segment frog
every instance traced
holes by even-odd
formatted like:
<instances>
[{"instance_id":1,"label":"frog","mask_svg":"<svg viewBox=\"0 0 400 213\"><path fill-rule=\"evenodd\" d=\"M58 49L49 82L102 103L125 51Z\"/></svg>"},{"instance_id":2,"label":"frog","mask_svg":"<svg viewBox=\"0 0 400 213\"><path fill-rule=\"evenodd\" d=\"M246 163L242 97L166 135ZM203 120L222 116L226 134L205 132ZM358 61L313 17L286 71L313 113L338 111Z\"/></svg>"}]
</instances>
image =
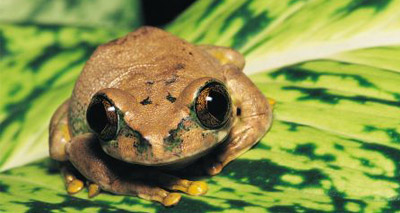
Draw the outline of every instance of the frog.
<instances>
[{"instance_id":1,"label":"frog","mask_svg":"<svg viewBox=\"0 0 400 213\"><path fill-rule=\"evenodd\" d=\"M51 118L49 130L49 154L52 159L59 162L66 189L69 194L75 194L87 187L89 199L104 191L114 194L133 196L158 202L165 206L177 205L183 193L193 197L206 194L209 185L203 180L189 180L173 171L183 171L212 176L220 173L225 166L255 145L267 132L272 122L272 101L266 98L244 72L245 60L241 53L228 47L209 45L195 45L159 28L144 26L122 37L98 46L85 64L76 82L70 97L60 105Z\"/></svg>"}]
</instances>

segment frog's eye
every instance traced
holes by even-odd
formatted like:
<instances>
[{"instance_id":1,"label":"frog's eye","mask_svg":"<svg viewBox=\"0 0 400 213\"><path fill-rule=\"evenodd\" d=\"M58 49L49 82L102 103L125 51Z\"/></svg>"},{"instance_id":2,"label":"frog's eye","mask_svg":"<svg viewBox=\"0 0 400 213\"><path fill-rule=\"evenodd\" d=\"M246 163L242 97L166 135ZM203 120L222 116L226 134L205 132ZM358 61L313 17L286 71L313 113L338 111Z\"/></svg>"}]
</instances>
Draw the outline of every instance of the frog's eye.
<instances>
[{"instance_id":1,"label":"frog's eye","mask_svg":"<svg viewBox=\"0 0 400 213\"><path fill-rule=\"evenodd\" d=\"M109 100L105 96L97 95L92 98L92 100L87 110L86 117L89 126L93 131L97 133L100 139L104 140L108 140L113 139L116 135L118 127L118 115L115 108Z\"/></svg>"},{"instance_id":2,"label":"frog's eye","mask_svg":"<svg viewBox=\"0 0 400 213\"><path fill-rule=\"evenodd\" d=\"M230 97L224 85L218 82L210 82L203 87L199 92L197 97L195 101L195 108L196 114L201 124L207 128L213 129L217 129L221 127L228 121L230 113L231 103Z\"/></svg>"}]
</instances>

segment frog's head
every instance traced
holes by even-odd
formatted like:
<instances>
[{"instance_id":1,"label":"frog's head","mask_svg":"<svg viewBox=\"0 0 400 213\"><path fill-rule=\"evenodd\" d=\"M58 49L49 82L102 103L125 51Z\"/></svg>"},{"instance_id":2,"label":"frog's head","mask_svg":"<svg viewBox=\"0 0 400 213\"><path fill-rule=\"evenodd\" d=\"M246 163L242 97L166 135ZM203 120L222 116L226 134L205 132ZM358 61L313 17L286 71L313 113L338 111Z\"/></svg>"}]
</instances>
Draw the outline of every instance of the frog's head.
<instances>
[{"instance_id":1,"label":"frog's head","mask_svg":"<svg viewBox=\"0 0 400 213\"><path fill-rule=\"evenodd\" d=\"M165 90L161 89L149 96L141 94L134 94L144 90L125 90L113 88L103 89L93 95L86 114L88 124L90 128L98 137L104 151L115 158L132 163L144 165L170 165L185 164L202 156L226 139L231 129L233 121L233 107L230 95L227 88L222 81L214 78L204 77L182 83L182 88L175 97ZM157 87L156 82L152 82L153 86Z\"/></svg>"}]
</instances>

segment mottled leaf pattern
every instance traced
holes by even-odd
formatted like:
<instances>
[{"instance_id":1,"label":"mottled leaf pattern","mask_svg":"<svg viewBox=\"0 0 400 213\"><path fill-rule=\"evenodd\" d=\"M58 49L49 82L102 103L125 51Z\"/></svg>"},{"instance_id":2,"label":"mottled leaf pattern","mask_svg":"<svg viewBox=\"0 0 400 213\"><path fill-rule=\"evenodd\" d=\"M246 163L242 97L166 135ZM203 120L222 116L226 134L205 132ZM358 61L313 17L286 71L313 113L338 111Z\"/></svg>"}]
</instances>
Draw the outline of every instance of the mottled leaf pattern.
<instances>
[{"instance_id":1,"label":"mottled leaf pattern","mask_svg":"<svg viewBox=\"0 0 400 213\"><path fill-rule=\"evenodd\" d=\"M0 103L0 120L1 124L0 145L0 171L30 162L34 160L48 155L48 141L47 137L49 119L54 111L71 93L74 82L82 67L97 45L122 35L126 31L111 31L87 28L73 28L44 25L0 25L0 37L3 42L1 47L2 59L0 63L1 77L0 92L2 99Z\"/></svg>"},{"instance_id":2,"label":"mottled leaf pattern","mask_svg":"<svg viewBox=\"0 0 400 213\"><path fill-rule=\"evenodd\" d=\"M256 1L203 0L197 2L167 28L171 32L192 42L230 46L236 48L246 56L247 65L245 70L265 95L277 101L274 112L275 120L270 131L256 147L233 162L219 175L205 179L211 188L205 197L185 197L177 207L166 209L160 205L135 198L103 194L89 202L84 192L72 197L64 192L62 180L48 159L39 161L20 168L9 169L21 161L25 163L46 156L47 151L45 133L48 120L55 107L69 94L74 80L94 45L121 34L102 30L74 28L61 28L57 30L34 26L4 26L0 37L1 49L5 56L1 63L2 76L11 76L8 81L2 81L0 93L7 100L1 103L0 119L2 123L0 147L0 166L5 171L0 174L0 205L0 211L25 211L39 208L45 211L133 211L137 212L178 211L218 211L279 212L308 211L391 212L400 209L400 27L400 0L350 0L334 1L312 0ZM74 35L75 40L64 39L63 35ZM29 42L25 39L32 39L39 42Z\"/></svg>"},{"instance_id":3,"label":"mottled leaf pattern","mask_svg":"<svg viewBox=\"0 0 400 213\"><path fill-rule=\"evenodd\" d=\"M83 1L75 0L58 0L54 1L40 0L2 0L0 3L0 21L4 23L27 23L62 25L86 27L107 27L110 31L114 28L130 28L140 26L141 22L140 12L140 4L139 0L115 0L111 1L105 0L87 0Z\"/></svg>"},{"instance_id":4,"label":"mottled leaf pattern","mask_svg":"<svg viewBox=\"0 0 400 213\"><path fill-rule=\"evenodd\" d=\"M172 32L194 42L230 46L239 50L247 56L246 72L251 74L310 60L327 57L349 51L377 47L390 46L400 43L400 15L398 11L400 1L396 0L381 1L373 0L349 0L335 1L313 0L263 1L247 1L243 0L235 1L206 1L200 3L185 13L168 28Z\"/></svg>"}]
</instances>

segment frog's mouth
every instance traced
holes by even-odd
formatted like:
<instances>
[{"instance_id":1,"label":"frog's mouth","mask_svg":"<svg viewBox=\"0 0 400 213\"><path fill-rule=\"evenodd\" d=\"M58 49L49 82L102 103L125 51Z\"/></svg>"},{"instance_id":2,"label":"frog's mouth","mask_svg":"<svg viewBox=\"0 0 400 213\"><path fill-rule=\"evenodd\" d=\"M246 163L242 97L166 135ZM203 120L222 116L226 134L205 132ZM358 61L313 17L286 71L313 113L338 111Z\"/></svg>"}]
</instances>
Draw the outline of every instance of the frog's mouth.
<instances>
[{"instance_id":1,"label":"frog's mouth","mask_svg":"<svg viewBox=\"0 0 400 213\"><path fill-rule=\"evenodd\" d=\"M171 154L174 156L166 157L156 158L150 154L145 154L134 158L127 156L129 157L122 156L117 152L109 148L109 146L102 146L105 153L112 157L127 163L144 166L158 167L162 167L163 169L174 170L179 169L191 164L200 158L207 155L211 152L216 149L219 144L215 144L214 146L210 147L206 147L202 150L198 150L190 155L183 156L174 154Z\"/></svg>"},{"instance_id":2,"label":"frog's mouth","mask_svg":"<svg viewBox=\"0 0 400 213\"><path fill-rule=\"evenodd\" d=\"M229 140L229 129L227 129L218 131L213 134L217 142L209 144L209 146L204 146L196 150L193 150L186 155L182 155L174 154L174 156L169 158L156 159L150 163L140 163L138 164L149 166L155 166L164 168L170 170L174 170L182 168L187 166L193 163L197 160L203 157L207 157L209 155L216 155L215 151L217 151L221 148L226 145Z\"/></svg>"},{"instance_id":3,"label":"frog's mouth","mask_svg":"<svg viewBox=\"0 0 400 213\"><path fill-rule=\"evenodd\" d=\"M129 145L124 147L122 144L127 144L126 141L119 141L115 140L109 141L101 141L101 146L105 153L106 153L110 156L122 161L129 163L143 166L160 167L164 169L173 170L179 169L191 164L200 158L205 156L215 150L227 140L228 136L228 131L220 131L217 133L213 134L218 142L209 143L208 146L202 146L194 150L190 149L185 152L181 151L173 152L177 150L165 148L165 146L159 146L155 145L148 140L144 138L139 134L132 136L130 135ZM129 151L126 147L135 147ZM160 149L162 154L159 153ZM128 133L123 135L129 135Z\"/></svg>"},{"instance_id":4,"label":"frog's mouth","mask_svg":"<svg viewBox=\"0 0 400 213\"><path fill-rule=\"evenodd\" d=\"M149 163L137 163L144 166L148 166L157 167L163 170L170 170L172 171L181 169L197 162L202 158L208 158L208 155L211 159L216 153L215 152L219 150L221 148L226 145L226 144L229 140L228 137L224 137L220 142L215 144L211 147L206 148L197 152L192 155L184 157L171 159L168 161L161 161Z\"/></svg>"},{"instance_id":5,"label":"frog's mouth","mask_svg":"<svg viewBox=\"0 0 400 213\"><path fill-rule=\"evenodd\" d=\"M193 125L193 123L185 126L183 123L188 120L184 120L179 124L177 129L171 131L168 137L164 138L163 149L163 153L162 157L158 159L156 158L152 159L155 160L149 164L142 164L149 166L161 166L175 169L176 168L178 169L192 163L202 157L208 154L214 150L220 145L224 143L227 139L229 135L230 128L230 122L224 129L216 131L212 130L205 131L203 128L199 128L197 124ZM185 136L185 132L190 132L191 134L189 137ZM197 138L189 138L193 135L197 135ZM184 140L188 138L190 139L187 142ZM192 134L196 131L199 132L196 134Z\"/></svg>"},{"instance_id":6,"label":"frog's mouth","mask_svg":"<svg viewBox=\"0 0 400 213\"><path fill-rule=\"evenodd\" d=\"M209 149L203 152L198 153L195 155L189 156L184 158L180 158L173 161L165 162L157 165L153 164L154 165L147 165L149 166L153 166L161 168L159 169L172 170L178 170L188 166L194 163L202 157L206 156L208 154L213 150L216 148L212 148L214 149Z\"/></svg>"}]
</instances>

